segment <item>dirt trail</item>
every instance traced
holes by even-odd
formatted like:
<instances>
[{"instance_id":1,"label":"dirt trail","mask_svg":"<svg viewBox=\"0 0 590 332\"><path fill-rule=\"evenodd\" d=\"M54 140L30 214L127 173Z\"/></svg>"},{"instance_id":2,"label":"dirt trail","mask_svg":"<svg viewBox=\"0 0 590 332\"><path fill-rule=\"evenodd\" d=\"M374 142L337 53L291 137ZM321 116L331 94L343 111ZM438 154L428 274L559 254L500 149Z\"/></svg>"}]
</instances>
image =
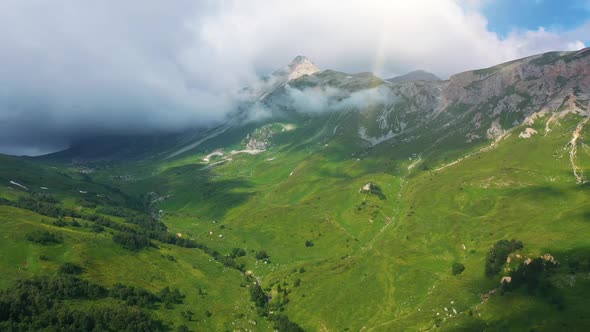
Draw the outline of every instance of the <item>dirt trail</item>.
<instances>
[{"instance_id":1,"label":"dirt trail","mask_svg":"<svg viewBox=\"0 0 590 332\"><path fill-rule=\"evenodd\" d=\"M590 119L590 118L586 118L578 124L572 133L572 137L566 146L567 148L569 145L570 151L569 153L570 157L570 164L572 168L574 176L575 176L577 184L581 184L586 183L586 181L580 168L576 165L575 161L577 150L577 142L581 135L581 132L584 126Z\"/></svg>"}]
</instances>

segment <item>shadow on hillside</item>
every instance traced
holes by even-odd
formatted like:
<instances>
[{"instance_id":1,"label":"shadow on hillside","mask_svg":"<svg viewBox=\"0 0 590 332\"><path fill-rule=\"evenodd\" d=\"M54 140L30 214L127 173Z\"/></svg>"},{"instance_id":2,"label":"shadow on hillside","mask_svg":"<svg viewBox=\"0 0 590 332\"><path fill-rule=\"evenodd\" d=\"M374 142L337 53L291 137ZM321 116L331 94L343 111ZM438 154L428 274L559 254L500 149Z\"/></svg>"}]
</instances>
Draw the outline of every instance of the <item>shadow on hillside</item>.
<instances>
[{"instance_id":1,"label":"shadow on hillside","mask_svg":"<svg viewBox=\"0 0 590 332\"><path fill-rule=\"evenodd\" d=\"M527 198L533 200L541 201L545 200L566 199L570 196L571 192L559 188L548 186L529 186L525 187L517 188L512 188L508 190L508 195L512 197L522 197Z\"/></svg>"},{"instance_id":2,"label":"shadow on hillside","mask_svg":"<svg viewBox=\"0 0 590 332\"><path fill-rule=\"evenodd\" d=\"M160 206L172 208L176 212L188 212L196 214L199 218L209 218L214 220L223 218L229 210L241 204L254 194L251 183L240 179L221 179L217 176L212 168L207 169L201 164L191 164L172 168L150 179L144 185L148 191L156 192L161 197L165 197Z\"/></svg>"},{"instance_id":3,"label":"shadow on hillside","mask_svg":"<svg viewBox=\"0 0 590 332\"><path fill-rule=\"evenodd\" d=\"M590 307L587 302L590 297L590 247L581 247L570 250L558 251L547 249L543 251L554 256L558 263L557 267L542 272L528 271L524 279L518 286L511 290L498 290L482 308L492 310L487 312L488 318L492 311L495 319L484 321L476 314L467 316L461 324L452 330L463 331L488 330L501 331L508 330L545 331L570 330L575 331L590 330ZM506 311L496 311L504 306ZM500 280L499 276L493 278Z\"/></svg>"},{"instance_id":4,"label":"shadow on hillside","mask_svg":"<svg viewBox=\"0 0 590 332\"><path fill-rule=\"evenodd\" d=\"M578 189L579 188L584 191L590 191L590 182L585 182L587 183L584 183L580 185L578 185Z\"/></svg>"}]
</instances>

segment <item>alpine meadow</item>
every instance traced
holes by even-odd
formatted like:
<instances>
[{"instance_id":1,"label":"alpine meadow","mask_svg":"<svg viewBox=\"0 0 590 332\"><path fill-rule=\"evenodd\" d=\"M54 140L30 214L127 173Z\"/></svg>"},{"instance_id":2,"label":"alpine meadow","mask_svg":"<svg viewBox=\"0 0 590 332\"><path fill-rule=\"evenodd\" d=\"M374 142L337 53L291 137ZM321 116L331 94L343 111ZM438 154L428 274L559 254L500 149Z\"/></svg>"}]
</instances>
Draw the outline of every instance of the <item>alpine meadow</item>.
<instances>
[{"instance_id":1,"label":"alpine meadow","mask_svg":"<svg viewBox=\"0 0 590 332\"><path fill-rule=\"evenodd\" d=\"M180 92L167 83L183 65L157 62L161 68L175 67L167 77L131 70L119 73L132 81L108 88L113 72L91 71L77 58L93 57L94 47L70 49L71 77L83 76L80 82L44 80L61 67L47 65L38 81L24 73L14 88L1 78L0 95L0 147L24 145L46 143L56 147L38 154L5 150L0 161L0 331L586 331L590 330L590 105L590 49L574 43L575 49L523 54L489 67L442 76L435 53L411 65L400 61L401 70L332 70L327 62L292 53L290 64L260 73L250 84L211 99L197 91L205 79L224 81L229 74L204 69ZM143 30L140 37L175 48L179 36L165 31ZM61 52L43 54L43 45L14 32L28 48L40 47L41 53L23 53L23 64L41 57L62 57ZM236 3L228 15L239 28L252 32L257 23L246 20ZM119 56L146 62L124 46L109 48L108 62ZM254 52L247 46L243 54L223 53L229 68ZM8 77L22 68L0 61L0 68ZM147 5L151 15L173 18L174 13ZM27 114L30 127L16 127L15 114ZM220 38L212 24L198 38ZM223 104L229 107L215 116L203 111ZM142 21L124 33L135 33L149 24ZM5 33L0 33L0 45L12 45ZM283 33L297 43L296 33L286 28ZM145 104L165 111L140 112ZM414 52L412 44L393 53ZM72 96L56 98L67 86ZM466 12L480 10L449 3ZM327 38L325 31L305 38ZM93 25L80 17L75 25ZM63 35L57 44L74 42ZM224 40L217 42L215 50L226 47ZM347 36L353 44L362 34ZM297 27L308 33L315 25ZM276 18L289 15L277 9ZM46 122L43 111L55 117ZM135 76L147 77L136 85ZM122 29L115 20L112 30ZM95 112L91 103L100 100Z\"/></svg>"}]
</instances>

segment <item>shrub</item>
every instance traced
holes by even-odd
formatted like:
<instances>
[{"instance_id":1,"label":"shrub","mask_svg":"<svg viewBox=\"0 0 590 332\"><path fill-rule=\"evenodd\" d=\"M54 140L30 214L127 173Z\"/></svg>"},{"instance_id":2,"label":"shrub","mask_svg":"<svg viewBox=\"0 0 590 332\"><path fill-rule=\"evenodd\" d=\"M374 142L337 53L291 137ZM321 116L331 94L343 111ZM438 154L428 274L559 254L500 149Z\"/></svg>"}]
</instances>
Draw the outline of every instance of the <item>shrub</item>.
<instances>
[{"instance_id":1,"label":"shrub","mask_svg":"<svg viewBox=\"0 0 590 332\"><path fill-rule=\"evenodd\" d=\"M66 262L59 268L58 272L61 274L78 275L83 273L84 269L80 266L74 263L68 262Z\"/></svg>"},{"instance_id":2,"label":"shrub","mask_svg":"<svg viewBox=\"0 0 590 332\"><path fill-rule=\"evenodd\" d=\"M161 302L160 298L154 294L142 288L138 287L128 286L118 283L113 286L109 293L110 297L124 301L126 304L135 306L151 308L155 308L156 303Z\"/></svg>"},{"instance_id":3,"label":"shrub","mask_svg":"<svg viewBox=\"0 0 590 332\"><path fill-rule=\"evenodd\" d=\"M34 199L38 201L51 204L55 204L59 202L51 195L46 193L32 193L31 196Z\"/></svg>"},{"instance_id":4,"label":"shrub","mask_svg":"<svg viewBox=\"0 0 590 332\"><path fill-rule=\"evenodd\" d=\"M57 219L57 220L53 222L53 226L54 225L58 227L63 227L67 226L67 223L61 218Z\"/></svg>"},{"instance_id":5,"label":"shrub","mask_svg":"<svg viewBox=\"0 0 590 332\"><path fill-rule=\"evenodd\" d=\"M233 248L230 254L230 256L231 258L242 257L246 255L246 251L244 249L238 248Z\"/></svg>"},{"instance_id":6,"label":"shrub","mask_svg":"<svg viewBox=\"0 0 590 332\"><path fill-rule=\"evenodd\" d=\"M261 251L257 251L255 255L255 258L259 260L267 260L271 257L266 253L267 252L263 250Z\"/></svg>"},{"instance_id":7,"label":"shrub","mask_svg":"<svg viewBox=\"0 0 590 332\"><path fill-rule=\"evenodd\" d=\"M62 275L55 277L44 276L31 279L19 280L11 287L0 291L0 331L32 331L36 330L51 331L154 331L165 330L162 322L148 313L136 307L118 304L111 304L107 307L97 306L88 307L84 306L63 305L63 301L67 301L75 299L90 300L105 298L108 294L107 290L102 286L85 281L70 275Z\"/></svg>"},{"instance_id":8,"label":"shrub","mask_svg":"<svg viewBox=\"0 0 590 332\"><path fill-rule=\"evenodd\" d=\"M462 273L465 269L465 266L461 263L454 263L452 266L452 274L454 275L458 275Z\"/></svg>"},{"instance_id":9,"label":"shrub","mask_svg":"<svg viewBox=\"0 0 590 332\"><path fill-rule=\"evenodd\" d=\"M37 231L31 233L26 236L26 239L32 242L44 245L58 244L63 243L63 238L60 234L53 233L46 231Z\"/></svg>"},{"instance_id":10,"label":"shrub","mask_svg":"<svg viewBox=\"0 0 590 332\"><path fill-rule=\"evenodd\" d=\"M175 304L181 304L186 296L185 295L180 293L181 292L177 289L172 289L172 290L168 287L164 287L158 294L159 297L164 304L166 308L172 308L174 303Z\"/></svg>"},{"instance_id":11,"label":"shrub","mask_svg":"<svg viewBox=\"0 0 590 332\"><path fill-rule=\"evenodd\" d=\"M96 233L100 233L104 231L104 227L98 224L94 224L94 222L90 227L91 231Z\"/></svg>"},{"instance_id":12,"label":"shrub","mask_svg":"<svg viewBox=\"0 0 590 332\"><path fill-rule=\"evenodd\" d=\"M252 286L251 286L249 291L250 291L251 300L255 303L256 306L260 308L264 308L266 306L268 298L260 286L260 285L256 284Z\"/></svg>"},{"instance_id":13,"label":"shrub","mask_svg":"<svg viewBox=\"0 0 590 332\"><path fill-rule=\"evenodd\" d=\"M144 235L135 234L122 232L120 232L113 235L113 241L119 244L125 248L129 250L137 251L145 248L151 245L151 243L148 237Z\"/></svg>"},{"instance_id":14,"label":"shrub","mask_svg":"<svg viewBox=\"0 0 590 332\"><path fill-rule=\"evenodd\" d=\"M291 321L290 321L288 317L284 315L280 315L273 320L275 321L274 326L275 330L279 331L298 332L303 332L304 330L297 324Z\"/></svg>"},{"instance_id":15,"label":"shrub","mask_svg":"<svg viewBox=\"0 0 590 332\"><path fill-rule=\"evenodd\" d=\"M509 254L515 251L519 250L523 248L523 243L520 241L513 240L507 241L509 240L501 240L495 243L493 247L489 251L486 258L485 272L487 276L492 276L497 275L501 271L503 266L506 261Z\"/></svg>"}]
</instances>

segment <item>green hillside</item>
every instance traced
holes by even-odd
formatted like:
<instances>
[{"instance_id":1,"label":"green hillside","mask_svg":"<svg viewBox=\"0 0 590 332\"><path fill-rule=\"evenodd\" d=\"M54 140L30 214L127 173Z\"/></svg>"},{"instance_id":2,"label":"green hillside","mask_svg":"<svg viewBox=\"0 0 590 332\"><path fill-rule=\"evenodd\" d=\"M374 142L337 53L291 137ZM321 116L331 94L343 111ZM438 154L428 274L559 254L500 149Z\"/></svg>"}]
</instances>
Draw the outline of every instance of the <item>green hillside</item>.
<instances>
[{"instance_id":1,"label":"green hillside","mask_svg":"<svg viewBox=\"0 0 590 332\"><path fill-rule=\"evenodd\" d=\"M199 155L142 166L127 165L93 169L80 175L80 166L61 167L3 156L1 175L3 183L19 180L29 191L14 185L2 188L2 197L7 200L0 208L2 224L2 288L10 288L16 281L42 275L56 275L63 263L75 263L84 268L81 278L108 288L120 282L156 293L164 287L177 288L185 297L182 303L167 309L163 304L146 310L172 328L183 324L194 330L252 328L260 331L273 326L250 298L251 275L258 277L264 290L272 296L269 305L282 309L289 318L307 330L376 330L427 329L434 326L452 330L515 327L555 330L565 326L580 327L590 323L586 308L588 263L588 186L576 184L566 144L581 118L569 115L544 136L544 118L533 126L541 133L525 139L516 136L524 127L517 127L493 149L483 149L455 164L435 164L426 159L411 169L409 160L392 154L349 158L329 143L302 150L298 144L279 144L258 155L237 154L229 161L208 169ZM116 227L94 227L93 214L133 229L140 227L124 222L134 215L142 215L147 211L161 215L169 231L229 256L234 248L244 249L245 256L230 259L244 268L228 267L201 248L185 248L152 239L152 246L132 251L112 241L113 235L122 232ZM511 291L499 289L501 276L510 274L504 269L497 275L485 276L486 254L501 239L517 239L525 245L507 266L514 272L520 260L550 254L560 263L537 279ZM48 200L47 195L58 203L39 203L62 208L56 219L19 202ZM39 231L60 235L61 243L39 245L26 237ZM590 153L582 143L575 159L582 171L587 169ZM379 193L358 191L369 181L378 185ZM461 274L453 275L452 264L461 263L465 268ZM190 309L194 314L191 321L183 317L182 312ZM482 302L482 294L498 289L487 301ZM265 251L269 259L257 259L256 254ZM518 306L518 312L505 309Z\"/></svg>"},{"instance_id":2,"label":"green hillside","mask_svg":"<svg viewBox=\"0 0 590 332\"><path fill-rule=\"evenodd\" d=\"M443 330L448 331L564 330L581 331L590 329L590 213L588 176L590 169L586 81L575 77L567 85L583 86L563 100L561 87L548 97L541 92L524 93L521 87L539 78L521 78L506 84L504 75L523 59L481 72L464 73L448 81L421 82L387 86L401 96L389 105L311 114L279 106L273 117L236 126L229 125L178 136L132 157L120 149L114 159L96 158L85 152L83 161L72 157L76 150L41 158L0 157L0 330L95 330L377 331ZM441 109L432 105L439 90L454 96L453 82L471 74L475 79ZM326 71L294 81L305 88L347 78L339 72ZM387 84L371 75L359 74L356 81L338 85L351 93ZM497 85L503 87L494 96L462 95L464 89L490 90ZM269 93L266 103L279 103L287 88L283 86ZM530 105L551 105L559 99L557 107L541 110Z\"/></svg>"}]
</instances>

